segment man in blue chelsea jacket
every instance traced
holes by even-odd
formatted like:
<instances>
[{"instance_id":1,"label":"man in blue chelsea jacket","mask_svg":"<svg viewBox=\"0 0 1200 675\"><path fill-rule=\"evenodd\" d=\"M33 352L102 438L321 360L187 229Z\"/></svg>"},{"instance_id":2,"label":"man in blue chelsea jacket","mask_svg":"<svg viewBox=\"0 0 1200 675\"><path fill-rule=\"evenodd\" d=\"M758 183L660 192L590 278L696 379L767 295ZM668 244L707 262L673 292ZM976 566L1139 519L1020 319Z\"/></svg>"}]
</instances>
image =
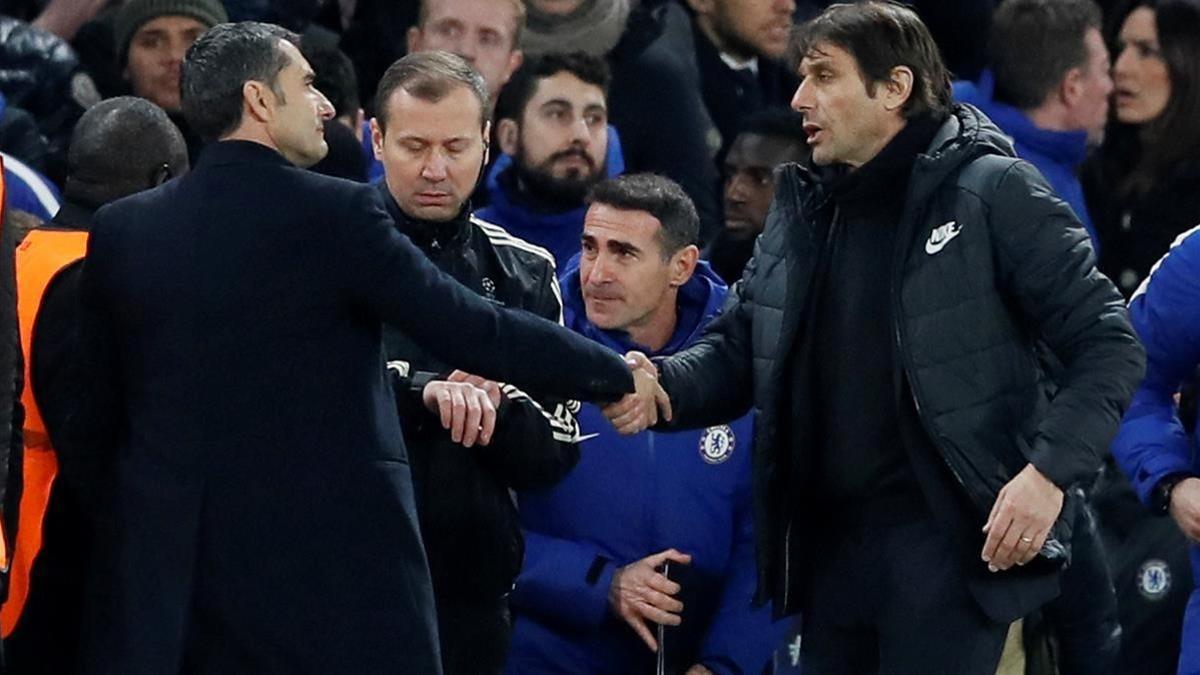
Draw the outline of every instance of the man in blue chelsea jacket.
<instances>
[{"instance_id":1,"label":"man in blue chelsea jacket","mask_svg":"<svg viewBox=\"0 0 1200 675\"><path fill-rule=\"evenodd\" d=\"M1200 445L1181 422L1175 398L1182 383L1193 376L1200 365L1200 226L1181 235L1167 256L1157 264L1130 301L1130 316L1147 352L1147 371L1110 449L1142 500L1158 513L1171 516L1189 541L1194 582L1200 584ZM1178 674L1200 675L1200 588L1192 592L1185 614Z\"/></svg>"},{"instance_id":2,"label":"man in blue chelsea jacket","mask_svg":"<svg viewBox=\"0 0 1200 675\"><path fill-rule=\"evenodd\" d=\"M1031 163L1040 171L1060 198L1067 202L1091 236L1093 247L1099 250L1098 239L1086 206L1078 172L1090 146L1098 145L1103 138L1113 83L1110 74L1110 58L1101 33L1101 11L1091 0L1007 0L997 9L991 30L989 64L976 83L956 81L953 94L958 101L978 106L1013 142L1018 156Z\"/></svg>"},{"instance_id":3,"label":"man in blue chelsea jacket","mask_svg":"<svg viewBox=\"0 0 1200 675\"><path fill-rule=\"evenodd\" d=\"M582 445L579 465L552 489L519 493L520 513L526 536L525 560L512 597L516 615L508 673L614 673L652 672L661 640L666 673L760 673L783 634L787 623L772 623L769 607L753 608L751 602L756 584L750 493L751 416L697 431L619 436L595 406L585 405L579 416L581 432L596 436ZM635 349L655 355L669 355L691 343L720 309L727 289L706 263L697 261L698 216L682 188L662 177L640 174L611 179L593 188L583 230L582 253L569 260L562 274L565 325L621 353Z\"/></svg>"}]
</instances>

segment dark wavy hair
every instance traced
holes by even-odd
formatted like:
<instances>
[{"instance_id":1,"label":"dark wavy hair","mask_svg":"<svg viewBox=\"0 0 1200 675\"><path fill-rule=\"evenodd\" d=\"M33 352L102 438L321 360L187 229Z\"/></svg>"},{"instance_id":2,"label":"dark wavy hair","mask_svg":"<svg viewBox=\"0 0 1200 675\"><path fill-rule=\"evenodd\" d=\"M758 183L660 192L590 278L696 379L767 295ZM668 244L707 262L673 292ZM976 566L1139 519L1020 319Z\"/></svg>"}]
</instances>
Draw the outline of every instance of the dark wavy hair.
<instances>
[{"instance_id":1,"label":"dark wavy hair","mask_svg":"<svg viewBox=\"0 0 1200 675\"><path fill-rule=\"evenodd\" d=\"M1125 10L1115 15L1115 21L1109 26L1114 55L1118 55L1116 37L1127 16L1137 8L1146 7L1155 11L1155 24L1162 57L1166 65L1171 88L1170 98L1160 116L1141 125L1114 124L1110 132L1114 150L1126 161L1133 162L1133 168L1124 178L1119 187L1122 194L1134 197L1143 196L1187 161L1200 159L1200 0L1135 0L1126 5Z\"/></svg>"},{"instance_id":2,"label":"dark wavy hair","mask_svg":"<svg viewBox=\"0 0 1200 675\"><path fill-rule=\"evenodd\" d=\"M828 43L845 50L854 57L869 91L873 93L876 86L889 80L892 68L905 65L913 71L912 92L903 107L904 116L909 119L926 115L942 120L948 113L952 102L951 78L936 44L929 30L912 9L896 2L881 0L868 0L863 2L834 4L809 21L794 29L789 47L789 61L797 70L801 60L816 49L819 44Z\"/></svg>"}]
</instances>

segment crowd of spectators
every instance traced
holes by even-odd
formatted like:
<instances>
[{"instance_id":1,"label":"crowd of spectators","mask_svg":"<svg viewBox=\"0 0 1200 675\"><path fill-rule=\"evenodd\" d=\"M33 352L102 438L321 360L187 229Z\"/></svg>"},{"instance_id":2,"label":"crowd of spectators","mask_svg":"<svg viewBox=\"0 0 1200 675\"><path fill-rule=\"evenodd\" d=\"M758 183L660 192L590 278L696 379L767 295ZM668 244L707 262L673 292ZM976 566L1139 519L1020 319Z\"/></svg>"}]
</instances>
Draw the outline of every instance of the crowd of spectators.
<instances>
[{"instance_id":1,"label":"crowd of spectators","mask_svg":"<svg viewBox=\"0 0 1200 675\"><path fill-rule=\"evenodd\" d=\"M87 232L97 208L180 177L204 158L207 139L183 111L180 79L189 49L207 30L232 21L261 21L292 30L324 101L326 154L308 170L376 187L396 226L440 269L495 303L529 310L616 350L668 355L692 342L748 270L771 209L779 165L808 165L810 130L792 104L800 82L793 30L833 2L811 0L0 0L0 160L3 166L3 243L13 249L31 232ZM445 672L627 672L654 667L655 640L643 623L700 622L705 631L666 633L678 647L660 673L799 672L796 628L751 608L754 577L747 418L698 432L648 432L623 440L601 434L599 409L538 391L526 392L456 370L390 328L383 337L413 471L420 527L431 570ZM1144 292L1157 262L1200 222L1200 0L916 0L909 2L933 33L952 75L956 100L979 108L1086 227L1099 268L1129 300ZM1154 491L1112 462L1076 489L1075 556L1059 597L1013 631L1025 673L1200 673L1200 606L1183 620L1199 567L1194 536L1142 504ZM31 521L39 534L32 554L16 546L1 623L12 673L68 672L75 651L54 632L87 622L78 596L38 593L39 578L58 573L69 590L83 586L81 533L93 498L86 478L65 465L54 492L64 503L27 504L28 477L41 471L29 451L9 459L4 515L10 552ZM506 423L493 439L451 439L436 419L440 398L480 391ZM688 611L634 610L620 598L622 578L683 587ZM37 318L62 332L80 289L77 261L45 293ZM455 54L473 69L452 93L422 86L420 67L454 73L458 61L397 67L406 54ZM26 362L24 387L70 392L66 373ZM1181 382L1180 424L1194 431L1197 372ZM49 397L36 402L38 425L71 416ZM70 358L68 345L25 340L49 362ZM476 441L506 459L446 459ZM645 312L636 316L606 316L603 303L619 296ZM687 447L694 465L658 465L657 452ZM611 210L654 216L646 229L611 218ZM584 234L588 222L611 239ZM652 487L623 481L651 475Z\"/></svg>"}]
</instances>

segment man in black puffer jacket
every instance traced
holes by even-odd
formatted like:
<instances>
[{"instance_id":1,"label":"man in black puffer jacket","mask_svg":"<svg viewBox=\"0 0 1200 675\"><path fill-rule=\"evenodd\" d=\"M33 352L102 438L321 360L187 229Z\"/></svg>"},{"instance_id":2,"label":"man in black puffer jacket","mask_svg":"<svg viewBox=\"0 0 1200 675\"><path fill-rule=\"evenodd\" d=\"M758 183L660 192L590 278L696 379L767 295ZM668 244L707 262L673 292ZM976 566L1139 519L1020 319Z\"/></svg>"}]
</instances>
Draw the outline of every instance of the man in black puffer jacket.
<instances>
[{"instance_id":1,"label":"man in black puffer jacket","mask_svg":"<svg viewBox=\"0 0 1200 675\"><path fill-rule=\"evenodd\" d=\"M65 178L66 152L74 125L85 110L101 100L91 77L81 70L77 56L68 43L54 34L8 16L0 16L0 91L11 105L27 112L36 120L40 131L48 142L44 158L31 158L35 167L57 182Z\"/></svg>"},{"instance_id":2,"label":"man in black puffer jacket","mask_svg":"<svg viewBox=\"0 0 1200 675\"><path fill-rule=\"evenodd\" d=\"M721 316L696 345L658 364L677 427L707 426L756 408L755 477L760 598L804 617L801 661L805 673L994 673L1008 624L1057 595L1059 567L1069 555L1072 485L1093 475L1145 365L1116 288L1097 271L1087 234L1032 166L1014 158L1009 142L975 108L951 105L948 76L927 29L909 9L886 2L833 6L804 28L799 36L801 84L792 106L804 113L812 166L784 165L766 228L749 267ZM654 416L632 397L608 409L617 424L635 428Z\"/></svg>"},{"instance_id":3,"label":"man in black puffer jacket","mask_svg":"<svg viewBox=\"0 0 1200 675\"><path fill-rule=\"evenodd\" d=\"M456 372L398 330L388 329L384 337L411 464L419 521L433 581L443 668L445 675L499 673L503 668L510 632L508 597L523 559L523 539L510 491L548 488L566 475L579 460L577 404ZM470 215L468 199L478 180L486 154L487 91L481 77L460 58L441 52L418 52L396 62L383 76L376 96L377 116L372 122L372 141L376 157L384 164L385 178L378 185L382 201L398 227L439 269L496 305L520 308L561 324L562 304L552 254ZM436 396L472 396L454 389L472 385L489 390L495 411L494 431L481 419L479 444L473 438L474 427L447 431Z\"/></svg>"}]
</instances>

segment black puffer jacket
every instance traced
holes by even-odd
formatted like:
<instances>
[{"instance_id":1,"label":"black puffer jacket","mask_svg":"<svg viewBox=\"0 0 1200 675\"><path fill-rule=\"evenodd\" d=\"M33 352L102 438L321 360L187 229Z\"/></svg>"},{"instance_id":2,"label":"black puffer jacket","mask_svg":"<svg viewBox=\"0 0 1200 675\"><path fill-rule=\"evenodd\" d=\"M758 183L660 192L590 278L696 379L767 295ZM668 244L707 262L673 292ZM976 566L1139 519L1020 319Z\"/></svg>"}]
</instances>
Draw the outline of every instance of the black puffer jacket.
<instances>
[{"instance_id":1,"label":"black puffer jacket","mask_svg":"<svg viewBox=\"0 0 1200 675\"><path fill-rule=\"evenodd\" d=\"M69 44L54 34L13 18L0 15L0 89L10 104L28 112L37 120L39 128L49 142L49 162L45 169L51 178L60 182L65 174L65 154L74 125L87 107L99 101L99 95L91 78L81 71L77 57Z\"/></svg>"},{"instance_id":2,"label":"black puffer jacket","mask_svg":"<svg viewBox=\"0 0 1200 675\"><path fill-rule=\"evenodd\" d=\"M523 539L509 490L548 488L568 473L578 461L578 426L574 416L579 404L505 386L492 443L467 449L451 441L448 433L420 401L423 388L431 379L443 379L453 368L429 355L398 330L385 327L385 345L389 362L400 390L397 397L412 471L419 519L438 603L495 605L511 589L523 559ZM553 321L562 322L562 303L550 253L510 236L497 226L469 217L465 212L450 222L432 223L407 218L380 181L383 200L400 229L439 269L498 305L524 309Z\"/></svg>"},{"instance_id":3,"label":"black puffer jacket","mask_svg":"<svg viewBox=\"0 0 1200 675\"><path fill-rule=\"evenodd\" d=\"M914 167L891 275L895 346L922 427L953 474L962 495L986 518L1000 488L1028 461L1062 487L1080 480L1095 471L1144 367L1144 355L1129 324L1120 295L1097 270L1086 232L1031 165L1013 158L1010 145L983 115L970 106L957 106ZM778 612L795 610L796 596L788 588L798 564L794 557L808 548L788 540L796 494L785 466L791 443L786 360L797 335L821 251L814 213L823 199L818 183L798 164L781 168L776 197L754 257L721 316L695 346L661 363L662 380L673 400L676 425L689 428L734 418L753 405L758 413L755 447L755 485L760 597L775 599ZM1043 344L1063 365L1054 378L1058 393L1050 400L1039 350Z\"/></svg>"}]
</instances>

